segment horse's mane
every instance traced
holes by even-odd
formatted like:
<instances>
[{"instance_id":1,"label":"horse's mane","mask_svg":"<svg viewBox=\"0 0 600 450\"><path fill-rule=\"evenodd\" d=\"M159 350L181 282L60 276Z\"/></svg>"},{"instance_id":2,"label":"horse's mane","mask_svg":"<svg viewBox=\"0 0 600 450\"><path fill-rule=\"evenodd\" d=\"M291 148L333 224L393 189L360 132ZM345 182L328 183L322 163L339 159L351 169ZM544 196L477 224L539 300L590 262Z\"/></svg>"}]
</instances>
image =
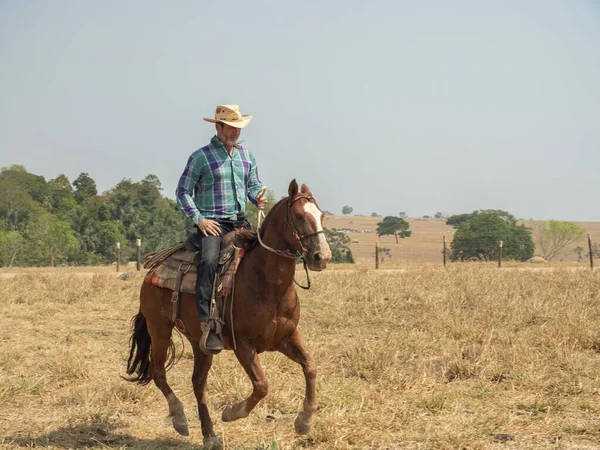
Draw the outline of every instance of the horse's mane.
<instances>
[{"instance_id":1,"label":"horse's mane","mask_svg":"<svg viewBox=\"0 0 600 450\"><path fill-rule=\"evenodd\" d=\"M240 248L247 249L251 248L255 245L258 240L256 231L243 228L237 230L231 234L233 242L235 246Z\"/></svg>"},{"instance_id":2,"label":"horse's mane","mask_svg":"<svg viewBox=\"0 0 600 450\"><path fill-rule=\"evenodd\" d=\"M264 234L264 232L270 223L270 222L274 216L275 215L270 213L277 209L282 202L287 201L288 197L284 197L284 198L280 200L274 205L266 216L261 226L260 230L258 230L261 234L261 238Z\"/></svg>"},{"instance_id":3,"label":"horse's mane","mask_svg":"<svg viewBox=\"0 0 600 450\"><path fill-rule=\"evenodd\" d=\"M233 242L235 246L245 249L249 249L253 247L258 241L258 237L257 233L260 232L263 237L264 231L272 220L273 214L272 216L271 212L278 208L279 204L286 200L287 200L287 196L279 201L272 207L270 211L266 216L259 230L249 230L244 228L238 229L233 233L231 233L230 237Z\"/></svg>"}]
</instances>

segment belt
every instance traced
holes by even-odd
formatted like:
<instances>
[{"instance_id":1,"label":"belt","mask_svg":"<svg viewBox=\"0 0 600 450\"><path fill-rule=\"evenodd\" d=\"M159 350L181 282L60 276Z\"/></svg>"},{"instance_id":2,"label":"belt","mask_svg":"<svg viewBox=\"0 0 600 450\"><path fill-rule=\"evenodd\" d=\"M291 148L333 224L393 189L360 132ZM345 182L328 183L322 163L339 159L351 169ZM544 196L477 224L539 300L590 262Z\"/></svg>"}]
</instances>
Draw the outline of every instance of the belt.
<instances>
[{"instance_id":1,"label":"belt","mask_svg":"<svg viewBox=\"0 0 600 450\"><path fill-rule=\"evenodd\" d=\"M246 227L247 217L245 213L238 213L237 215L231 216L230 217L213 219L214 220L219 220L231 222L234 227L237 228L242 228Z\"/></svg>"}]
</instances>

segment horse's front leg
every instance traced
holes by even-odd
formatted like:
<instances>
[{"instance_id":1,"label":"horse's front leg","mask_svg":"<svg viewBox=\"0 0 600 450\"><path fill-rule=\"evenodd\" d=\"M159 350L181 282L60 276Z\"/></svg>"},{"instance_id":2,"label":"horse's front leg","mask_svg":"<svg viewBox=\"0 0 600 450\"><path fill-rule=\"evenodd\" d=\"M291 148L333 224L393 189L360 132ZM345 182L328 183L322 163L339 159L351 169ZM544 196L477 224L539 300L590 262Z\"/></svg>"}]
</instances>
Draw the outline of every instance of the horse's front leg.
<instances>
[{"instance_id":1,"label":"horse's front leg","mask_svg":"<svg viewBox=\"0 0 600 450\"><path fill-rule=\"evenodd\" d=\"M315 383L317 370L316 365L313 360L307 353L303 347L298 330L296 329L290 338L281 342L276 349L292 360L300 364L303 370L306 382L306 387L305 398L303 404L303 410L299 412L295 421L295 429L298 434L309 434L311 427L311 423L313 414L317 407L316 398L316 388Z\"/></svg>"},{"instance_id":2,"label":"horse's front leg","mask_svg":"<svg viewBox=\"0 0 600 450\"><path fill-rule=\"evenodd\" d=\"M206 402L206 386L208 374L212 364L213 356L204 354L200 349L198 341L189 340L193 350L194 358L194 368L192 378L194 393L197 400L199 418L201 422L201 426L203 437L203 445L207 448L220 448L220 443L214 432L213 425Z\"/></svg>"},{"instance_id":3,"label":"horse's front leg","mask_svg":"<svg viewBox=\"0 0 600 450\"><path fill-rule=\"evenodd\" d=\"M232 421L247 417L251 411L261 399L267 395L268 389L268 381L262 369L256 349L244 342L240 342L235 353L238 360L241 364L251 380L253 386L253 390L250 396L243 401L232 405L227 405L222 414L222 420L226 422Z\"/></svg>"}]
</instances>

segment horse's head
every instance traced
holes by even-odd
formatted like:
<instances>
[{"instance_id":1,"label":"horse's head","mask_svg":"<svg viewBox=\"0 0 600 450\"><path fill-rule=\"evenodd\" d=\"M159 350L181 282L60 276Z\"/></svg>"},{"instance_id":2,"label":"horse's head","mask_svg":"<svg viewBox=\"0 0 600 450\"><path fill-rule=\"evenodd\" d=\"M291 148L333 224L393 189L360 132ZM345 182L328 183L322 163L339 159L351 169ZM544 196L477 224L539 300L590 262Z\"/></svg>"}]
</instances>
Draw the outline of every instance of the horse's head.
<instances>
[{"instance_id":1,"label":"horse's head","mask_svg":"<svg viewBox=\"0 0 600 450\"><path fill-rule=\"evenodd\" d=\"M303 183L299 192L298 185L295 179L289 185L288 194L290 195L286 201L286 218L287 222L286 231L286 240L291 244L293 248L301 248L305 256L307 264L309 269L317 271L323 270L331 258L331 252L323 231L322 225L322 221L324 214L318 206L309 188Z\"/></svg>"}]
</instances>

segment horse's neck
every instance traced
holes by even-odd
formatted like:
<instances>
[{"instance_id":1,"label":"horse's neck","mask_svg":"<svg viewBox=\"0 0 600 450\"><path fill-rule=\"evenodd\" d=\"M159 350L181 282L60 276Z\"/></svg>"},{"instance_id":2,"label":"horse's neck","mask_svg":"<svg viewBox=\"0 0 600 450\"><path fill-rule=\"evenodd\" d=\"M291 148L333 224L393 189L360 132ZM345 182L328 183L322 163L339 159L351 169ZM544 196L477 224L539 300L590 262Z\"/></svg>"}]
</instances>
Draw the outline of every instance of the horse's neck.
<instances>
[{"instance_id":1,"label":"horse's neck","mask_svg":"<svg viewBox=\"0 0 600 450\"><path fill-rule=\"evenodd\" d=\"M285 238L285 207L282 203L276 210L272 210L270 214L275 216L269 218L268 222L265 223L265 228L261 238L265 245L279 251L289 253L291 249ZM295 259L289 258L279 255L269 250L258 244L255 249L256 254L262 261L266 268L274 268L279 276L283 277L282 281L292 283L295 270Z\"/></svg>"}]
</instances>

